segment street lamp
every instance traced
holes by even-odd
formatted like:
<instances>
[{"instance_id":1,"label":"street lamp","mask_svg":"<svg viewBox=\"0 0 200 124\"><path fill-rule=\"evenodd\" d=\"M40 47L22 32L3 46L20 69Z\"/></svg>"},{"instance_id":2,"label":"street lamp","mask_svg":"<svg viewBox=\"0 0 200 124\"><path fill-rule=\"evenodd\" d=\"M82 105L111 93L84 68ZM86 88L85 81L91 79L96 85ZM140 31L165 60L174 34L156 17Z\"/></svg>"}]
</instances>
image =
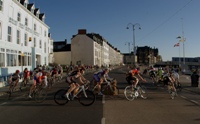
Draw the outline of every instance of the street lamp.
<instances>
[{"instance_id":1,"label":"street lamp","mask_svg":"<svg viewBox=\"0 0 200 124\"><path fill-rule=\"evenodd\" d=\"M141 29L141 28L139 23L131 24L133 23L128 23L127 25L127 29L129 29L129 26L132 26L133 30L133 64L134 66L136 62L135 61L136 50L135 45L135 26L136 26L140 27L137 29Z\"/></svg>"},{"instance_id":2,"label":"street lamp","mask_svg":"<svg viewBox=\"0 0 200 124\"><path fill-rule=\"evenodd\" d=\"M126 42L125 45L129 44L128 45L128 51L130 54L130 42Z\"/></svg>"}]
</instances>

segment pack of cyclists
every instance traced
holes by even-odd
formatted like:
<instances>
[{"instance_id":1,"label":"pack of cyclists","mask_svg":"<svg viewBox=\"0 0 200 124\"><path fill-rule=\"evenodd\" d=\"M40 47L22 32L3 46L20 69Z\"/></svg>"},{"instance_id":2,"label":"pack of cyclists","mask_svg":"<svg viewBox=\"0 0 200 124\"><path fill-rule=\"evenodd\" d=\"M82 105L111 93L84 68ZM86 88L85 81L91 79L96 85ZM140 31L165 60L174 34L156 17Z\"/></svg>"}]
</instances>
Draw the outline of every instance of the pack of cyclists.
<instances>
[{"instance_id":1,"label":"pack of cyclists","mask_svg":"<svg viewBox=\"0 0 200 124\"><path fill-rule=\"evenodd\" d=\"M33 83L30 89L29 94L29 98L32 98L32 93L34 89L35 89L37 85L44 85L44 89L48 86L48 82L47 78L49 75L52 79L53 78L57 77L58 75L63 76L63 71L62 67L60 65L53 67L51 70L47 71L42 67L41 66L37 66L34 70L33 72L29 71L26 67L23 73L24 79L24 84L22 85L26 85L31 76L33 77ZM84 78L85 69L83 66L82 67L78 67L73 69L67 76L66 78L66 82L68 82L70 86L70 88L66 94L65 96L70 101L69 94L73 92L74 96L77 92L81 84L82 86L86 80L85 76ZM156 73L155 69L151 66L149 70L149 75L152 79L152 80L156 82L157 81L153 78L157 77L161 80L162 78L163 83L167 86L169 82L173 84L172 86L176 92L175 84L176 85L175 83L180 83L179 80L179 74L174 71L165 71L161 68L160 67ZM93 73L93 78L96 84L98 93L99 95L103 95L101 92L101 86L103 82L108 83L108 81L112 81L114 79L110 77L109 76L109 68L105 68ZM131 67L127 74L126 78L127 82L131 84L133 83L136 90L139 80L141 80L144 82L147 82L142 76L139 70L136 66L132 66L134 67ZM9 90L13 84L15 88L16 87L19 81L20 77L19 75L20 71L16 69L16 71L11 77L9 81L10 86Z\"/></svg>"}]
</instances>

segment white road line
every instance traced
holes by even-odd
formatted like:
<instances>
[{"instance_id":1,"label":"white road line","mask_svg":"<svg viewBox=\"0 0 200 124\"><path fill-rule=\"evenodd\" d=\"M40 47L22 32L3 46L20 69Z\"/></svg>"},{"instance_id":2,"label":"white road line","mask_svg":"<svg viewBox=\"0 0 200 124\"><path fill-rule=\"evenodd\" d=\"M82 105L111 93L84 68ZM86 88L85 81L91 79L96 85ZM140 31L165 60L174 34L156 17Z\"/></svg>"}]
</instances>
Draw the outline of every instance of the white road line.
<instances>
[{"instance_id":1,"label":"white road line","mask_svg":"<svg viewBox=\"0 0 200 124\"><path fill-rule=\"evenodd\" d=\"M0 104L0 106L7 104L7 102L3 102L5 103Z\"/></svg>"},{"instance_id":2,"label":"white road line","mask_svg":"<svg viewBox=\"0 0 200 124\"><path fill-rule=\"evenodd\" d=\"M192 102L199 105L199 103L198 102L194 100L189 100Z\"/></svg>"},{"instance_id":3,"label":"white road line","mask_svg":"<svg viewBox=\"0 0 200 124\"><path fill-rule=\"evenodd\" d=\"M103 95L102 100L102 104L105 104L105 95Z\"/></svg>"},{"instance_id":4,"label":"white road line","mask_svg":"<svg viewBox=\"0 0 200 124\"><path fill-rule=\"evenodd\" d=\"M198 105L200 105L200 103L194 100L190 100L190 99L184 96L179 96L189 101Z\"/></svg>"},{"instance_id":5,"label":"white road line","mask_svg":"<svg viewBox=\"0 0 200 124\"><path fill-rule=\"evenodd\" d=\"M105 124L105 119L104 116L101 120L101 124Z\"/></svg>"},{"instance_id":6,"label":"white road line","mask_svg":"<svg viewBox=\"0 0 200 124\"><path fill-rule=\"evenodd\" d=\"M105 124L105 119L104 114L106 113L103 113L103 116L101 120L101 124ZM104 106L105 102L105 95L103 95L102 99L102 103ZM103 106L103 108L104 108L104 107Z\"/></svg>"},{"instance_id":7,"label":"white road line","mask_svg":"<svg viewBox=\"0 0 200 124\"><path fill-rule=\"evenodd\" d=\"M185 96L181 96L182 98L187 99Z\"/></svg>"}]
</instances>

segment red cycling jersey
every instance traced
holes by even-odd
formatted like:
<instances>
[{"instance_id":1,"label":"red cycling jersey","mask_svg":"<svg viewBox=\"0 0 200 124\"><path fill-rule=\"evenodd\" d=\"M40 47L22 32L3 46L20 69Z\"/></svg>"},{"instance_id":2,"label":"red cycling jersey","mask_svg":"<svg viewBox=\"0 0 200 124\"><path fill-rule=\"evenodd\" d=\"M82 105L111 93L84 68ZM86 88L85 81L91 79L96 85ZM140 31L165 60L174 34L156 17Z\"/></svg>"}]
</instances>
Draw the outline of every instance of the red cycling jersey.
<instances>
[{"instance_id":1,"label":"red cycling jersey","mask_svg":"<svg viewBox=\"0 0 200 124\"><path fill-rule=\"evenodd\" d=\"M132 69L130 73L132 74L133 77L136 73L137 74L140 72L136 69L133 69L133 71Z\"/></svg>"}]
</instances>

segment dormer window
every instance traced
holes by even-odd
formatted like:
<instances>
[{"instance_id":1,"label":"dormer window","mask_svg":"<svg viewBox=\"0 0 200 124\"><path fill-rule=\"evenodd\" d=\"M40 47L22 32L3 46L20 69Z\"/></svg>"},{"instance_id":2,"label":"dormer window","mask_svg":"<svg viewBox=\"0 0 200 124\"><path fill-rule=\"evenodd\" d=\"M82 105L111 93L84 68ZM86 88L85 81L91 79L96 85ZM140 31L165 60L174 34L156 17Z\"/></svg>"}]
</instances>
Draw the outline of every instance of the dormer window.
<instances>
[{"instance_id":1,"label":"dormer window","mask_svg":"<svg viewBox=\"0 0 200 124\"><path fill-rule=\"evenodd\" d=\"M27 4L25 0L24 3L24 7L27 8Z\"/></svg>"},{"instance_id":2,"label":"dormer window","mask_svg":"<svg viewBox=\"0 0 200 124\"><path fill-rule=\"evenodd\" d=\"M40 13L42 14L39 14L39 19L44 22L45 18L45 14L44 13Z\"/></svg>"},{"instance_id":3,"label":"dormer window","mask_svg":"<svg viewBox=\"0 0 200 124\"><path fill-rule=\"evenodd\" d=\"M34 13L34 8L31 8L31 13L35 14Z\"/></svg>"},{"instance_id":4,"label":"dormer window","mask_svg":"<svg viewBox=\"0 0 200 124\"><path fill-rule=\"evenodd\" d=\"M39 19L39 13L36 13L36 15Z\"/></svg>"}]
</instances>

